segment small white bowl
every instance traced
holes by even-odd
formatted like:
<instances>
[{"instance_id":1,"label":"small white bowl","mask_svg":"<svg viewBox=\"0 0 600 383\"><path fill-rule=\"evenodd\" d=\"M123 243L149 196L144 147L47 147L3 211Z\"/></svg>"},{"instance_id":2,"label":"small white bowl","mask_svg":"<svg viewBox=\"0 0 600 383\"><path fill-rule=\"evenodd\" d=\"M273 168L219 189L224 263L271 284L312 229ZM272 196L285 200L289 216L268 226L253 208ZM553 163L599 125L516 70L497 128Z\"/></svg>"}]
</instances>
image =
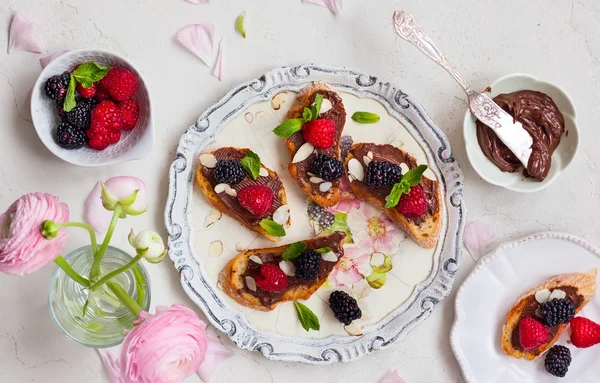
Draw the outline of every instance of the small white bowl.
<instances>
[{"instance_id":1,"label":"small white bowl","mask_svg":"<svg viewBox=\"0 0 600 383\"><path fill-rule=\"evenodd\" d=\"M37 133L44 145L56 156L70 163L82 166L101 166L145 158L153 150L155 138L150 93L147 84L142 75L129 60L115 53L99 49L81 49L64 53L48 64L41 73L34 86L31 99L31 115ZM55 141L54 134L60 120L56 107L56 102L45 96L44 87L48 78L66 71L72 71L77 65L89 61L93 61L101 65L120 66L128 69L134 73L138 80L138 89L134 98L139 106L139 115L136 127L130 131L122 131L122 138L117 144L111 145L103 151L97 151L87 147L75 150L62 149Z\"/></svg>"},{"instance_id":2,"label":"small white bowl","mask_svg":"<svg viewBox=\"0 0 600 383\"><path fill-rule=\"evenodd\" d=\"M503 187L513 191L526 193L539 191L547 187L569 166L579 150L579 135L574 104L568 94L560 87L550 83L542 81L530 75L517 73L504 76L493 82L490 86L489 94L492 98L503 93L509 93L521 90L531 90L543 92L552 98L563 115L565 120L565 131L558 146L552 156L552 162L550 170L545 180L541 182L533 178L526 178L521 170L514 173L503 172L485 156L478 143L476 131L476 119L469 110L466 114L463 125L463 131L467 155L472 166L481 177L489 183Z\"/></svg>"}]
</instances>

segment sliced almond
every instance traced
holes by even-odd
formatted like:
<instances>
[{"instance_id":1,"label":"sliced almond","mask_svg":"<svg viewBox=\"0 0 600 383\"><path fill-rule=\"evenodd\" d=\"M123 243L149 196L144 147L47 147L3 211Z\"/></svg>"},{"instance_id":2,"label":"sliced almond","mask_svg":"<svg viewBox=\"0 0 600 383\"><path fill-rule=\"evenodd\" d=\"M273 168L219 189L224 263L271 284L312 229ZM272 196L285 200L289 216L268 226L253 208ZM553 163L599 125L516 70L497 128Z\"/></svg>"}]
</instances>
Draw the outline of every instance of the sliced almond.
<instances>
[{"instance_id":1,"label":"sliced almond","mask_svg":"<svg viewBox=\"0 0 600 383\"><path fill-rule=\"evenodd\" d=\"M261 118L265 113L264 111L259 111L255 113L254 118L257 119Z\"/></svg>"},{"instance_id":2,"label":"sliced almond","mask_svg":"<svg viewBox=\"0 0 600 383\"><path fill-rule=\"evenodd\" d=\"M337 262L338 260L337 256L336 255L333 251L330 251L326 253L322 253L321 256L322 260L329 262Z\"/></svg>"},{"instance_id":3,"label":"sliced almond","mask_svg":"<svg viewBox=\"0 0 600 383\"><path fill-rule=\"evenodd\" d=\"M247 250L248 246L248 245L242 242L238 242L236 245L236 250L241 252Z\"/></svg>"},{"instance_id":4,"label":"sliced almond","mask_svg":"<svg viewBox=\"0 0 600 383\"><path fill-rule=\"evenodd\" d=\"M305 160L312 154L314 150L314 146L311 143L307 142L300 147L294 156L292 160L292 163L297 163Z\"/></svg>"},{"instance_id":5,"label":"sliced almond","mask_svg":"<svg viewBox=\"0 0 600 383\"><path fill-rule=\"evenodd\" d=\"M279 268L288 276L295 276L296 272L296 268L294 264L292 262L288 261L281 261L279 264Z\"/></svg>"},{"instance_id":6,"label":"sliced almond","mask_svg":"<svg viewBox=\"0 0 600 383\"><path fill-rule=\"evenodd\" d=\"M249 276L246 276L245 281L246 285L250 291L255 291L257 290L257 287L255 279Z\"/></svg>"},{"instance_id":7,"label":"sliced almond","mask_svg":"<svg viewBox=\"0 0 600 383\"><path fill-rule=\"evenodd\" d=\"M252 123L254 119L254 115L250 112L248 112L244 114L244 116L245 120L250 124Z\"/></svg>"},{"instance_id":8,"label":"sliced almond","mask_svg":"<svg viewBox=\"0 0 600 383\"><path fill-rule=\"evenodd\" d=\"M209 153L204 153L199 156L200 163L205 167L209 168L213 168L216 166L217 160L215 156L213 154Z\"/></svg>"},{"instance_id":9,"label":"sliced almond","mask_svg":"<svg viewBox=\"0 0 600 383\"><path fill-rule=\"evenodd\" d=\"M307 172L307 175L310 177L316 177L316 175L310 172Z\"/></svg>"},{"instance_id":10,"label":"sliced almond","mask_svg":"<svg viewBox=\"0 0 600 383\"><path fill-rule=\"evenodd\" d=\"M323 182L324 181L323 179L319 177L313 176L314 177L310 177L309 180L312 183L318 184Z\"/></svg>"},{"instance_id":11,"label":"sliced almond","mask_svg":"<svg viewBox=\"0 0 600 383\"><path fill-rule=\"evenodd\" d=\"M324 98L321 106L320 113L321 114L326 112L332 109L332 104L330 100L326 98Z\"/></svg>"},{"instance_id":12,"label":"sliced almond","mask_svg":"<svg viewBox=\"0 0 600 383\"><path fill-rule=\"evenodd\" d=\"M204 227L207 228L211 226L215 223L222 218L222 213L218 210L214 208L212 208L210 212L206 217L204 223Z\"/></svg>"},{"instance_id":13,"label":"sliced almond","mask_svg":"<svg viewBox=\"0 0 600 383\"><path fill-rule=\"evenodd\" d=\"M257 264L263 265L261 264L263 264L262 260L259 256L255 255L253 255L249 257L250 260Z\"/></svg>"},{"instance_id":14,"label":"sliced almond","mask_svg":"<svg viewBox=\"0 0 600 383\"><path fill-rule=\"evenodd\" d=\"M227 194L233 197L235 197L237 196L237 192L229 185L226 185L225 192Z\"/></svg>"},{"instance_id":15,"label":"sliced almond","mask_svg":"<svg viewBox=\"0 0 600 383\"><path fill-rule=\"evenodd\" d=\"M217 184L214 188L215 193L219 194L225 192L225 191L229 186L229 185L222 183L221 184Z\"/></svg>"},{"instance_id":16,"label":"sliced almond","mask_svg":"<svg viewBox=\"0 0 600 383\"><path fill-rule=\"evenodd\" d=\"M223 246L222 241L218 240L210 243L208 253L209 256L213 257L217 257L221 255L223 251Z\"/></svg>"},{"instance_id":17,"label":"sliced almond","mask_svg":"<svg viewBox=\"0 0 600 383\"><path fill-rule=\"evenodd\" d=\"M362 326L355 322L354 322L349 325L344 326L345 331L351 335L358 336L362 336L364 332Z\"/></svg>"},{"instance_id":18,"label":"sliced almond","mask_svg":"<svg viewBox=\"0 0 600 383\"><path fill-rule=\"evenodd\" d=\"M566 297L566 293L562 290L558 289L554 289L548 299L548 301L551 301L555 299L563 299Z\"/></svg>"},{"instance_id":19,"label":"sliced almond","mask_svg":"<svg viewBox=\"0 0 600 383\"><path fill-rule=\"evenodd\" d=\"M281 92L274 96L271 100L271 105L274 110L278 110L280 109L282 104L286 102L285 98L287 93L288 92Z\"/></svg>"},{"instance_id":20,"label":"sliced almond","mask_svg":"<svg viewBox=\"0 0 600 383\"><path fill-rule=\"evenodd\" d=\"M368 166L371 161L371 160L372 159L367 156L363 156L363 162L365 166Z\"/></svg>"},{"instance_id":21,"label":"sliced almond","mask_svg":"<svg viewBox=\"0 0 600 383\"><path fill-rule=\"evenodd\" d=\"M370 151L367 153L367 157L372 160L374 157L373 153L374 152Z\"/></svg>"},{"instance_id":22,"label":"sliced almond","mask_svg":"<svg viewBox=\"0 0 600 383\"><path fill-rule=\"evenodd\" d=\"M383 253L379 252L376 252L371 255L370 264L375 267L377 267L382 266L385 262L385 256Z\"/></svg>"},{"instance_id":23,"label":"sliced almond","mask_svg":"<svg viewBox=\"0 0 600 383\"><path fill-rule=\"evenodd\" d=\"M354 180L363 181L364 179L364 170L363 165L355 158L353 158L349 160L348 165L348 171L350 175Z\"/></svg>"},{"instance_id":24,"label":"sliced almond","mask_svg":"<svg viewBox=\"0 0 600 383\"><path fill-rule=\"evenodd\" d=\"M396 147L401 148L404 146L404 142L403 141L399 139L394 139L390 144Z\"/></svg>"},{"instance_id":25,"label":"sliced almond","mask_svg":"<svg viewBox=\"0 0 600 383\"><path fill-rule=\"evenodd\" d=\"M263 167L262 166L259 172L259 176L264 177L268 177L269 175L269 173L267 169Z\"/></svg>"},{"instance_id":26,"label":"sliced almond","mask_svg":"<svg viewBox=\"0 0 600 383\"><path fill-rule=\"evenodd\" d=\"M324 182L319 185L319 190L324 193L330 190L332 186L332 183L330 182Z\"/></svg>"},{"instance_id":27,"label":"sliced almond","mask_svg":"<svg viewBox=\"0 0 600 383\"><path fill-rule=\"evenodd\" d=\"M551 294L550 290L546 289L544 289L539 291L535 294L535 298L538 303L543 304L547 302Z\"/></svg>"},{"instance_id":28,"label":"sliced almond","mask_svg":"<svg viewBox=\"0 0 600 383\"><path fill-rule=\"evenodd\" d=\"M277 208L273 214L273 221L283 226L284 225L286 224L289 218L290 214L290 210L288 205L282 205L278 209Z\"/></svg>"}]
</instances>

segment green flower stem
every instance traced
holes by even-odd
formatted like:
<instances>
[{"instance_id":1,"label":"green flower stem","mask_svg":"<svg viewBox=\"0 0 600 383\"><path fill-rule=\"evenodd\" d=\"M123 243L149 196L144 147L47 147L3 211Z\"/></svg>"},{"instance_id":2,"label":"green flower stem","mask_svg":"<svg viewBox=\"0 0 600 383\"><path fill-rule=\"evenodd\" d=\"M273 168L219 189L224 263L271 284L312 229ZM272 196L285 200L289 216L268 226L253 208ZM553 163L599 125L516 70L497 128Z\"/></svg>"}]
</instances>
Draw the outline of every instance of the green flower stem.
<instances>
[{"instance_id":1,"label":"green flower stem","mask_svg":"<svg viewBox=\"0 0 600 383\"><path fill-rule=\"evenodd\" d=\"M93 254L95 255L97 251L97 240L95 232L93 228L89 225L84 223L78 222L68 222L57 225L59 228L66 227L75 227L82 228L88 231L90 237Z\"/></svg>"},{"instance_id":2,"label":"green flower stem","mask_svg":"<svg viewBox=\"0 0 600 383\"><path fill-rule=\"evenodd\" d=\"M100 267L101 261L104 255L109 244L115 229L117 223L120 216L122 212L122 208L121 204L117 203L114 209L112 218L107 232L102 244L100 248L96 254L94 254L94 260L90 272L89 278L92 280L95 278L97 278L100 272Z\"/></svg>"},{"instance_id":3,"label":"green flower stem","mask_svg":"<svg viewBox=\"0 0 600 383\"><path fill-rule=\"evenodd\" d=\"M54 262L72 279L76 282L85 287L90 287L90 281L79 274L75 271L63 257L59 255L55 258Z\"/></svg>"},{"instance_id":4,"label":"green flower stem","mask_svg":"<svg viewBox=\"0 0 600 383\"><path fill-rule=\"evenodd\" d=\"M135 266L143 257L141 254L137 254L131 261L117 269L114 270L104 276L97 282L92 285L91 290L95 292L99 288L105 283Z\"/></svg>"},{"instance_id":5,"label":"green flower stem","mask_svg":"<svg viewBox=\"0 0 600 383\"><path fill-rule=\"evenodd\" d=\"M120 284L115 281L109 280L106 284L108 287L115 295L134 315L137 318L142 309L138 303L130 297Z\"/></svg>"},{"instance_id":6,"label":"green flower stem","mask_svg":"<svg viewBox=\"0 0 600 383\"><path fill-rule=\"evenodd\" d=\"M136 265L133 270L134 275L136 283L136 299L138 303L138 304L142 305L144 301L146 291L146 287L147 287L140 269L139 265Z\"/></svg>"}]
</instances>

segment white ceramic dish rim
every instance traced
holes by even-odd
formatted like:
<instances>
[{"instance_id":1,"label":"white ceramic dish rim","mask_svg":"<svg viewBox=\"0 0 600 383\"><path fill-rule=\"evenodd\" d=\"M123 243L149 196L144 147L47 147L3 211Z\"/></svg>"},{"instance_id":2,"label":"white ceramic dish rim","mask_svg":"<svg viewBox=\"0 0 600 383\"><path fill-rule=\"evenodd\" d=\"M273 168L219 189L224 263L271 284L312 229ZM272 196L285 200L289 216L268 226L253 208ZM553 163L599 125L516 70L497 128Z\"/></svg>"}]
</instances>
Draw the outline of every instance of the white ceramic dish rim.
<instances>
[{"instance_id":1,"label":"white ceramic dish rim","mask_svg":"<svg viewBox=\"0 0 600 383\"><path fill-rule=\"evenodd\" d=\"M539 186L534 188L524 188L514 187L513 184L505 184L493 181L485 172L480 170L480 167L476 164L478 161L471 157L470 150L466 150L467 156L472 166L479 176L487 182L491 184L505 188L512 191L523 193L532 193L540 191L551 185L559 176L563 172L570 166L580 149L580 139L578 139L576 147L573 156L567 165L565 166L550 179L546 179L543 183L539 183ZM576 130L576 134L579 135L579 129L577 123L577 111L573 100L563 87L551 82L545 81L531 75L523 73L512 73L499 78L489 85L493 90L498 84L514 78L525 78L536 82L548 84L560 91L570 104L573 110L573 117L574 125L571 129ZM463 137L472 134L466 131L472 129L469 119L472 117L470 110L466 110L463 122Z\"/></svg>"},{"instance_id":2,"label":"white ceramic dish rim","mask_svg":"<svg viewBox=\"0 0 600 383\"><path fill-rule=\"evenodd\" d=\"M326 364L356 360L374 350L387 348L407 334L411 329L429 316L435 305L449 294L462 256L462 238L466 217L466 211L463 200L463 175L451 153L450 144L444 133L435 125L420 105L400 89L360 71L322 66L306 65L275 69L260 77L234 88L218 102L206 110L182 137L169 174L169 193L165 210L165 221L169 236L170 257L180 274L183 288L190 297L203 311L211 323L219 330L227 334L241 348L259 351L268 359L302 362L312 364ZM314 81L325 81L335 90L377 100L406 127L423 148L440 183L446 206L446 231L439 258L435 260L432 271L426 280L416 286L409 299L380 322L368 328L363 336L332 336L322 339L295 338L254 329L242 314L228 305L203 274L203 268L194 253L190 207L198 152L230 121L254 103L268 100L281 91L297 91Z\"/></svg>"},{"instance_id":3,"label":"white ceramic dish rim","mask_svg":"<svg viewBox=\"0 0 600 383\"><path fill-rule=\"evenodd\" d=\"M112 56L122 61L127 63L132 67L143 82L147 92L148 100L149 117L147 123L147 129L150 129L151 146L144 149L139 154L114 158L108 158L96 163L88 163L77 161L76 158L65 157L58 151L54 145L49 145L42 137L38 130L39 128L34 122L33 124L40 139L46 148L57 157L69 163L80 166L91 167L105 166L135 160L145 159L152 150L155 144L154 119L154 114L152 106L152 95L150 87L143 74L138 68L139 68L131 59L109 50L98 48L81 48L83 49L70 50L59 56L48 64L42 71L35 82L33 89L39 89L44 81L49 77L51 73L55 73L61 61L70 56L77 56L84 53L91 52L103 55ZM32 116L35 116L33 95L30 104L30 112Z\"/></svg>"},{"instance_id":4,"label":"white ceramic dish rim","mask_svg":"<svg viewBox=\"0 0 600 383\"><path fill-rule=\"evenodd\" d=\"M458 336L459 328L463 319L460 308L462 303L461 298L471 279L481 270L483 265L488 263L495 258L505 254L504 250L519 246L524 243L541 239L556 239L568 241L578 245L586 249L600 258L600 250L589 242L571 234L559 232L541 232L513 241L502 243L488 254L480 259L477 264L458 289L455 300L455 319L451 330L450 339L451 348L462 371L464 377L467 383L483 383L476 380L468 366L466 359L462 353L459 345Z\"/></svg>"}]
</instances>

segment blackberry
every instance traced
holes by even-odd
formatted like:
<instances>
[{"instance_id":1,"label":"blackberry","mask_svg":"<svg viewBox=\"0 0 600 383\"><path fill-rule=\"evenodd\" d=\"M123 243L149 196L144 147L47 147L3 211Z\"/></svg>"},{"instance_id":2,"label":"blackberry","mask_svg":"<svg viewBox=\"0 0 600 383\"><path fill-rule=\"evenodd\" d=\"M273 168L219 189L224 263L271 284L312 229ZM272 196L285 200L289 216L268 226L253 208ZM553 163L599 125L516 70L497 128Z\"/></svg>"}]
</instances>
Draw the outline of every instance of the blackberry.
<instances>
[{"instance_id":1,"label":"blackberry","mask_svg":"<svg viewBox=\"0 0 600 383\"><path fill-rule=\"evenodd\" d=\"M353 140L351 136L347 135L343 135L340 139L340 143L341 157L342 160L345 160L348 154L351 149L353 144Z\"/></svg>"},{"instance_id":2,"label":"blackberry","mask_svg":"<svg viewBox=\"0 0 600 383\"><path fill-rule=\"evenodd\" d=\"M327 211L321 206L311 201L307 204L307 214L309 218L315 221L324 229L328 229L333 225L335 218L334 214Z\"/></svg>"},{"instance_id":3,"label":"blackberry","mask_svg":"<svg viewBox=\"0 0 600 383\"><path fill-rule=\"evenodd\" d=\"M215 178L218 183L231 184L235 184L241 182L245 178L246 174L243 168L238 160L219 160L216 165L214 170L214 174Z\"/></svg>"},{"instance_id":4,"label":"blackberry","mask_svg":"<svg viewBox=\"0 0 600 383\"><path fill-rule=\"evenodd\" d=\"M375 187L390 186L400 182L402 175L401 168L397 165L389 162L372 160L370 161L366 172L365 181L367 184Z\"/></svg>"},{"instance_id":5,"label":"blackberry","mask_svg":"<svg viewBox=\"0 0 600 383\"><path fill-rule=\"evenodd\" d=\"M316 158L312 162L310 170L312 173L326 181L332 181L338 179L342 176L343 172L343 165L341 161L332 157L325 155L321 154L317 154Z\"/></svg>"},{"instance_id":6,"label":"blackberry","mask_svg":"<svg viewBox=\"0 0 600 383\"><path fill-rule=\"evenodd\" d=\"M45 84L45 92L46 96L53 100L62 101L65 97L70 80L70 74L66 72L62 74L54 76L48 79Z\"/></svg>"},{"instance_id":7,"label":"blackberry","mask_svg":"<svg viewBox=\"0 0 600 383\"><path fill-rule=\"evenodd\" d=\"M572 360L570 351L567 347L560 345L555 345L550 349L546 355L544 364L547 371L551 374L557 377L564 377L568 371L569 366Z\"/></svg>"},{"instance_id":8,"label":"blackberry","mask_svg":"<svg viewBox=\"0 0 600 383\"><path fill-rule=\"evenodd\" d=\"M333 312L336 319L342 323L346 325L351 324L353 320L360 319L362 315L362 313L358 305L357 301L346 293L338 290L333 292L330 296L329 301L329 305Z\"/></svg>"},{"instance_id":9,"label":"blackberry","mask_svg":"<svg viewBox=\"0 0 600 383\"><path fill-rule=\"evenodd\" d=\"M84 131L75 127L67 122L63 121L58 126L56 132L56 141L59 146L65 149L69 149L69 150L82 148L86 142L86 136Z\"/></svg>"},{"instance_id":10,"label":"blackberry","mask_svg":"<svg viewBox=\"0 0 600 383\"><path fill-rule=\"evenodd\" d=\"M541 305L539 313L541 317L544 321L547 326L552 327L561 324L566 324L574 317L575 313L575 308L572 302L568 299L554 299Z\"/></svg>"},{"instance_id":11,"label":"blackberry","mask_svg":"<svg viewBox=\"0 0 600 383\"><path fill-rule=\"evenodd\" d=\"M329 228L334 224L335 218L334 214L326 211L319 217L318 222L318 223L323 229L327 229Z\"/></svg>"},{"instance_id":12,"label":"blackberry","mask_svg":"<svg viewBox=\"0 0 600 383\"><path fill-rule=\"evenodd\" d=\"M298 279L312 281L316 279L320 268L321 258L320 254L315 251L311 250L304 250L301 254L296 261L297 270L296 271L296 275Z\"/></svg>"},{"instance_id":13,"label":"blackberry","mask_svg":"<svg viewBox=\"0 0 600 383\"><path fill-rule=\"evenodd\" d=\"M89 128L91 119L91 112L93 108L97 105L96 101L92 99L84 99L77 102L76 106L71 111L66 113L66 120L72 125L82 130L85 130Z\"/></svg>"}]
</instances>

